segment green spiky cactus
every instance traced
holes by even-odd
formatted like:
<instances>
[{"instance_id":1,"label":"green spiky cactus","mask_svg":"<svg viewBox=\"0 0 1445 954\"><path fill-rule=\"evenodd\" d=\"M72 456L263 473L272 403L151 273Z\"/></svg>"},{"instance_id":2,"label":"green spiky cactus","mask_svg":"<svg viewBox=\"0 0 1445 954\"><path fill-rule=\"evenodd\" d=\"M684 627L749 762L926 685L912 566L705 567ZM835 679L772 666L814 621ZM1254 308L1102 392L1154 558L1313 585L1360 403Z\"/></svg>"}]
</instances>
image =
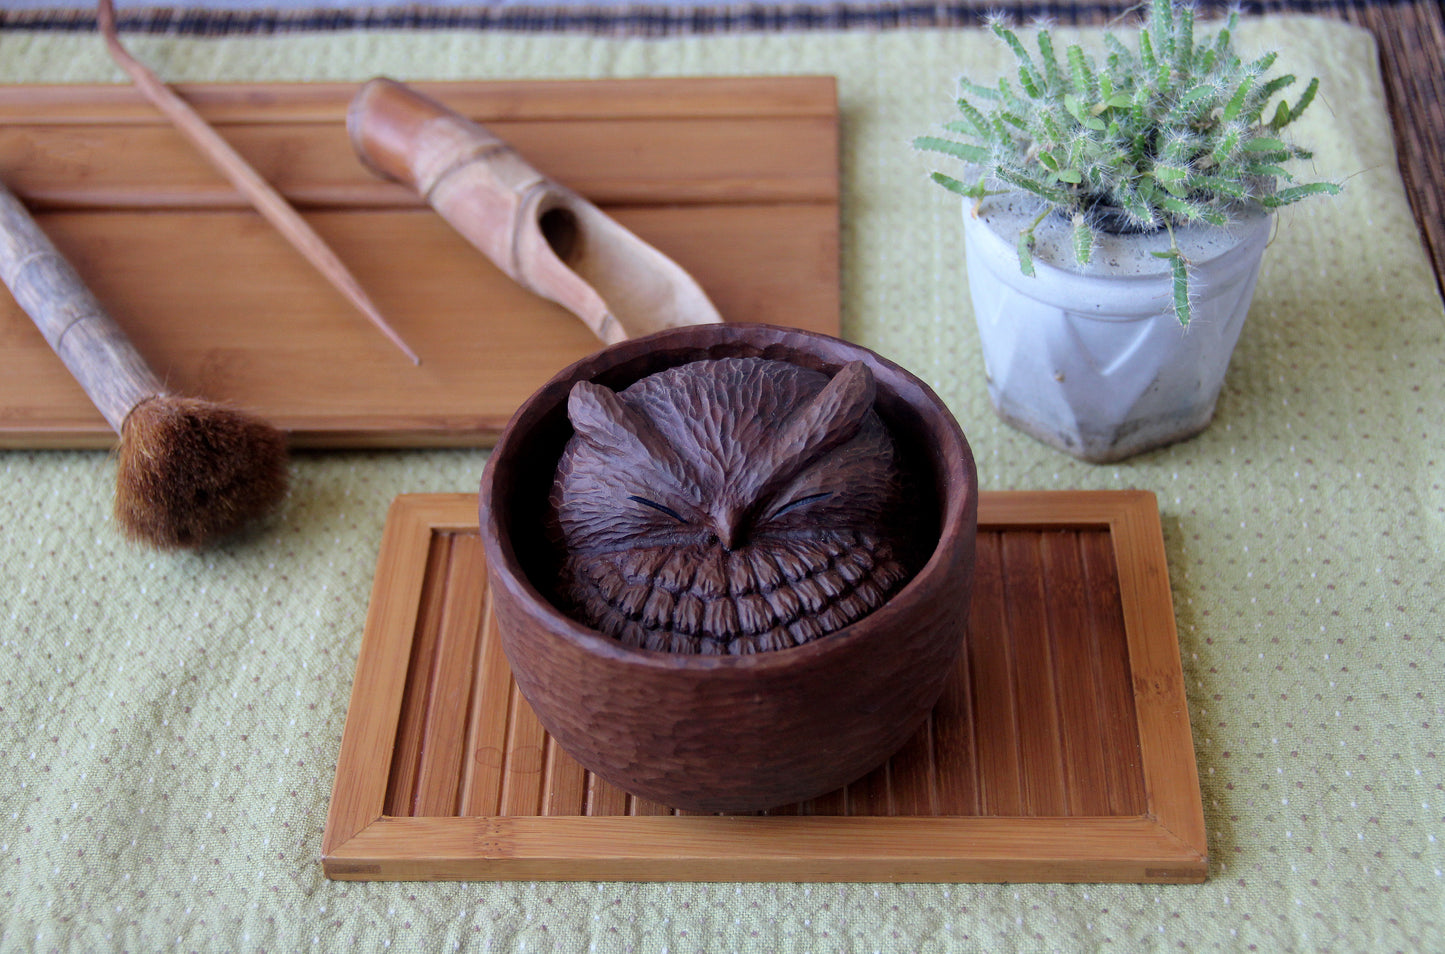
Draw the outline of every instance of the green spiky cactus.
<instances>
[{"instance_id":1,"label":"green spiky cactus","mask_svg":"<svg viewBox=\"0 0 1445 954\"><path fill-rule=\"evenodd\" d=\"M949 136L920 136L914 146L964 161L969 182L936 171L931 177L950 191L975 199L1019 189L1044 199L1045 209L1018 237L1021 271L1033 275L1034 229L1055 210L1071 221L1073 250L1080 265L1089 263L1099 231L1170 231L1170 250L1153 254L1168 260L1174 276L1174 310L1182 325L1189 322L1189 264L1172 238L1175 227L1192 223L1226 225L1232 212L1251 202L1270 210L1316 194L1338 194L1340 186L1327 182L1295 183L1282 164L1311 154L1281 139L1280 132L1302 114L1316 96L1319 81L1313 78L1293 104L1277 96L1296 81L1292 74L1268 78L1276 53L1245 62L1231 46L1239 15L1233 12L1215 36L1195 40L1193 12L1168 0L1153 0L1132 46L1106 32L1103 63L1072 44L1060 59L1047 27L1036 30L1036 55L1001 21L991 29L1017 60L1016 74L990 87L960 79L959 117L943 126Z\"/></svg>"}]
</instances>

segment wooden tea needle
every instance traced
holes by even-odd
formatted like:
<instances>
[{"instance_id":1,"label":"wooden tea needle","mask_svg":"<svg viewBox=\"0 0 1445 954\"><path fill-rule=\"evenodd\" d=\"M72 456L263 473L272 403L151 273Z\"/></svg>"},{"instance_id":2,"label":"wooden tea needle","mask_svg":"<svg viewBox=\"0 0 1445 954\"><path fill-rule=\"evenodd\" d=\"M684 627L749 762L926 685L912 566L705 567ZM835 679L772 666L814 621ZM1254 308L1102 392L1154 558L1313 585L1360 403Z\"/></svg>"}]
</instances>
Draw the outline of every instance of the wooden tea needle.
<instances>
[{"instance_id":1,"label":"wooden tea needle","mask_svg":"<svg viewBox=\"0 0 1445 954\"><path fill-rule=\"evenodd\" d=\"M98 0L98 25L112 57L148 98L297 250L415 364L420 364L420 358L388 323L353 275L325 242L278 192L268 183L187 103L143 64L130 55L119 42L113 0Z\"/></svg>"}]
</instances>

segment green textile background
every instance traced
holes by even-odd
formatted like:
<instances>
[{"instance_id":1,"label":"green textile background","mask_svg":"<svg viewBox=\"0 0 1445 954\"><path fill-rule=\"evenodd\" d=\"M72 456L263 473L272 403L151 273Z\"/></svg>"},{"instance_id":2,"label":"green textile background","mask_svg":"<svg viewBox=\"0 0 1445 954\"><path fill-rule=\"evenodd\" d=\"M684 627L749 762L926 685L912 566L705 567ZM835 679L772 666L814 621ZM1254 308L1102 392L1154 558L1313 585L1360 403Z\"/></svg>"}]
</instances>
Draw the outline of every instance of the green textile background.
<instances>
[{"instance_id":1,"label":"green textile background","mask_svg":"<svg viewBox=\"0 0 1445 954\"><path fill-rule=\"evenodd\" d=\"M105 453L0 451L0 950L281 950L358 945L364 950L691 951L1445 951L1445 774L1442 770L1442 576L1445 317L1399 181L1371 37L1354 27L1302 17L1248 22L1246 44L1281 47L1284 70L1322 78L1322 97L1295 134L1318 149L1312 174L1348 181L1343 198L1313 201L1284 213L1211 428L1195 440L1112 466L1087 466L1000 425L989 408L966 289L958 205L925 179L928 161L910 151L909 138L948 117L955 74L997 72L1005 64L981 31L774 34L647 40L469 33L378 32L203 40L138 35L128 45L169 81L360 80L379 72L410 79L794 73L837 74L842 104L844 333L918 372L948 401L973 443L985 489L1148 488L1159 496L1212 855L1206 885L346 884L322 878L319 845L384 516L396 493L476 490L484 451L299 453L290 500L263 528L203 554L159 555L121 543L109 519L114 464ZM0 83L120 81L95 34L0 32Z\"/></svg>"}]
</instances>

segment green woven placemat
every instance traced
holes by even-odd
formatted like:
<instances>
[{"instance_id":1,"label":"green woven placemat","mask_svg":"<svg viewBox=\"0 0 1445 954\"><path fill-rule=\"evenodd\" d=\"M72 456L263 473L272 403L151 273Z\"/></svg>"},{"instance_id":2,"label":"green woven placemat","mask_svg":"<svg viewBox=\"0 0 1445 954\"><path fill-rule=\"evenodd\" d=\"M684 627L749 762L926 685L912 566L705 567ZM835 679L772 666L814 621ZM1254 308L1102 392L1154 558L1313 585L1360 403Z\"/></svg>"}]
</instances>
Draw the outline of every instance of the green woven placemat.
<instances>
[{"instance_id":1,"label":"green woven placemat","mask_svg":"<svg viewBox=\"0 0 1445 954\"><path fill-rule=\"evenodd\" d=\"M997 422L989 409L965 285L958 207L930 183L907 141L948 114L954 74L1003 68L995 49L975 30L703 37L652 41L442 32L315 33L283 38L133 38L132 48L169 80L359 80L379 71L410 79L826 72L839 76L842 116L844 333L903 363L937 387L971 437L985 488L1151 488L1160 498L1211 847L1211 878L1204 886L347 884L324 881L316 858L386 504L399 492L474 491L485 454L465 451L301 454L287 506L258 531L202 555L161 556L120 544L108 518L114 463L99 452L4 452L0 527L0 879L0 949L296 949L315 944L373 949L598 951L1421 950L1445 950L1440 733L1442 514L1440 415L1445 408L1445 317L1400 184L1370 36L1338 23L1299 18L1250 23L1247 43L1282 46L1285 69L1322 78L1322 98L1297 133L1318 148L1313 175L1347 180L1347 195L1284 214L1212 428L1195 440L1118 465L1093 467L1056 454ZM95 35L0 31L0 82L119 80Z\"/></svg>"}]
</instances>

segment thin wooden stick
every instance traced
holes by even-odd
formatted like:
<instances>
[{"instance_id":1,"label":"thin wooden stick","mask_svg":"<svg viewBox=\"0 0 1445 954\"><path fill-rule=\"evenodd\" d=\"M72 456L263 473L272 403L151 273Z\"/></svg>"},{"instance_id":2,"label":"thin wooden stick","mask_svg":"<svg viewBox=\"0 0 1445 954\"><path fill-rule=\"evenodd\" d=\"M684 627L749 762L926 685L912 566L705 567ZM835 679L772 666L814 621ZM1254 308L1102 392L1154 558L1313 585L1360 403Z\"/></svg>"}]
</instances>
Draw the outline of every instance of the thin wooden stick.
<instances>
[{"instance_id":1,"label":"thin wooden stick","mask_svg":"<svg viewBox=\"0 0 1445 954\"><path fill-rule=\"evenodd\" d=\"M119 41L112 0L98 0L98 25L112 57L129 75L143 93L301 254L415 364L420 364L420 358L388 323L352 274L326 243L279 193L273 188L189 105L143 64L130 55Z\"/></svg>"}]
</instances>

